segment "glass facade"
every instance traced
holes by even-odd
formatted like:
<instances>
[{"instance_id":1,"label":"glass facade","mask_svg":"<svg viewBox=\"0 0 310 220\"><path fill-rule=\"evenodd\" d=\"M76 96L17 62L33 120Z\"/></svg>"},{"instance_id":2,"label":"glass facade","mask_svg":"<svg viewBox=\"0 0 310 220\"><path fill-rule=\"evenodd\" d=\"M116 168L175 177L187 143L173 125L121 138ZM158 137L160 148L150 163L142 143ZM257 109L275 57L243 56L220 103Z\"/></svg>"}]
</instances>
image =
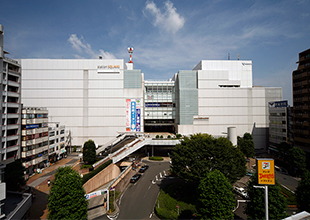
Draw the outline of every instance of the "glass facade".
<instances>
[{"instance_id":1,"label":"glass facade","mask_svg":"<svg viewBox=\"0 0 310 220\"><path fill-rule=\"evenodd\" d=\"M150 127L166 126L167 128L161 127L161 129L168 130L174 130L174 126L175 112L175 89L173 81L145 81L144 91L145 109L145 113L144 117L145 121L145 127L146 131L154 130ZM173 126L169 128L169 126Z\"/></svg>"}]
</instances>

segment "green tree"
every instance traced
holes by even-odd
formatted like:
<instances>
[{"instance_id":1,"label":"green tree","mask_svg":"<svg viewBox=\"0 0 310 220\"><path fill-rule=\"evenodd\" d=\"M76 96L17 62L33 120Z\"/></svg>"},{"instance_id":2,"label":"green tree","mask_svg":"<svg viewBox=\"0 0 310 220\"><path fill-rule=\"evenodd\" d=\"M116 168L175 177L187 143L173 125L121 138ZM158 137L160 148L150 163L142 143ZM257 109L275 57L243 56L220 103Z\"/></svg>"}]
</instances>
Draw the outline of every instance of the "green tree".
<instances>
[{"instance_id":1,"label":"green tree","mask_svg":"<svg viewBox=\"0 0 310 220\"><path fill-rule=\"evenodd\" d=\"M48 208L49 212L48 215L48 219L87 219L88 202L85 197L85 191L83 187L81 179L78 172L74 171L71 167L65 166L67 167L61 167L57 169L55 175L55 179L51 183L51 187L50 192L48 196Z\"/></svg>"},{"instance_id":2,"label":"green tree","mask_svg":"<svg viewBox=\"0 0 310 220\"><path fill-rule=\"evenodd\" d=\"M288 154L288 161L292 167L293 166L295 168L294 171L295 175L300 175L305 169L306 171L306 160L305 153L301 148L297 147L292 147L294 148L289 149Z\"/></svg>"},{"instance_id":3,"label":"green tree","mask_svg":"<svg viewBox=\"0 0 310 220\"><path fill-rule=\"evenodd\" d=\"M245 211L249 219L265 219L265 194L264 189L260 188L254 188L254 185L258 185L258 177L257 173L251 177L251 180L248 185L248 194L250 198L250 202L247 203ZM281 193L281 189L279 184L277 180L275 185L268 186L268 210L270 219L282 219L286 217L287 201L283 194Z\"/></svg>"},{"instance_id":4,"label":"green tree","mask_svg":"<svg viewBox=\"0 0 310 220\"><path fill-rule=\"evenodd\" d=\"M215 138L207 134L196 134L189 137L184 137L180 144L176 145L173 150L171 155L172 165L172 172L185 180L191 182L198 182L206 176L206 174L215 169L221 171L231 183L244 176L246 172L246 168L245 166L246 162L243 153L239 149L234 147L230 141L226 138Z\"/></svg>"},{"instance_id":5,"label":"green tree","mask_svg":"<svg viewBox=\"0 0 310 220\"><path fill-rule=\"evenodd\" d=\"M234 195L232 191L232 186L224 175L218 170L210 171L205 178L201 180L199 185L197 189L198 199L197 205L196 207L198 211L198 215L203 219L233 219L234 216L232 212L235 204L235 199Z\"/></svg>"},{"instance_id":6,"label":"green tree","mask_svg":"<svg viewBox=\"0 0 310 220\"><path fill-rule=\"evenodd\" d=\"M287 158L288 151L292 148L291 147L288 143L284 142L281 142L277 147L278 153L280 158L284 159L285 161Z\"/></svg>"},{"instance_id":7,"label":"green tree","mask_svg":"<svg viewBox=\"0 0 310 220\"><path fill-rule=\"evenodd\" d=\"M4 177L4 180L6 183L7 190L14 191L20 191L22 186L25 186L26 184L26 183L24 175L25 168L22 164L21 160L18 160L6 165Z\"/></svg>"},{"instance_id":8,"label":"green tree","mask_svg":"<svg viewBox=\"0 0 310 220\"><path fill-rule=\"evenodd\" d=\"M88 141L84 143L83 150L83 161L87 164L93 164L96 160L96 147L94 141L90 140L88 140Z\"/></svg>"},{"instance_id":9,"label":"green tree","mask_svg":"<svg viewBox=\"0 0 310 220\"><path fill-rule=\"evenodd\" d=\"M240 149L247 158L252 157L255 155L255 149L254 145L253 136L249 133L245 133L243 137L244 138L242 138L238 136L238 143L237 143Z\"/></svg>"},{"instance_id":10,"label":"green tree","mask_svg":"<svg viewBox=\"0 0 310 220\"><path fill-rule=\"evenodd\" d=\"M305 170L300 181L298 186L296 190L296 197L300 212L301 211L305 211L310 212L310 172L307 170Z\"/></svg>"}]
</instances>

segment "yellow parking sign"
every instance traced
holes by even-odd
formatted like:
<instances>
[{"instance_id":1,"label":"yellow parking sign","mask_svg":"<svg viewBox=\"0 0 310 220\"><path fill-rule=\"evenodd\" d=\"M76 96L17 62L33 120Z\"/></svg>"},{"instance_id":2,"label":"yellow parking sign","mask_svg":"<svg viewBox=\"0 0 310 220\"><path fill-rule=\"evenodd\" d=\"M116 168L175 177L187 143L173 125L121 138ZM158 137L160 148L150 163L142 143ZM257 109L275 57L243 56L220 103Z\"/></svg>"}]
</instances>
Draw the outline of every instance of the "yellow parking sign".
<instances>
[{"instance_id":1,"label":"yellow parking sign","mask_svg":"<svg viewBox=\"0 0 310 220\"><path fill-rule=\"evenodd\" d=\"M275 185L275 175L274 160L272 159L258 159L257 158L256 163L258 170L258 184L265 185Z\"/></svg>"}]
</instances>

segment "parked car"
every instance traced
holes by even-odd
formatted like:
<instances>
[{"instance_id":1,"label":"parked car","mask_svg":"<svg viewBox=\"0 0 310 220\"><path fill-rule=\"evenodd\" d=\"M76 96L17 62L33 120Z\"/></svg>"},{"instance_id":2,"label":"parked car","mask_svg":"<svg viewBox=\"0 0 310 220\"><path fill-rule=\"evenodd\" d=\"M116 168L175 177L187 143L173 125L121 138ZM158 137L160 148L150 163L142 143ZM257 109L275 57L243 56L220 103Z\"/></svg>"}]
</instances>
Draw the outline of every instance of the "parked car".
<instances>
[{"instance_id":1,"label":"parked car","mask_svg":"<svg viewBox=\"0 0 310 220\"><path fill-rule=\"evenodd\" d=\"M141 174L136 174L133 176L132 177L130 180L130 183L134 183L138 181L138 180L141 176Z\"/></svg>"},{"instance_id":2,"label":"parked car","mask_svg":"<svg viewBox=\"0 0 310 220\"><path fill-rule=\"evenodd\" d=\"M141 173L143 173L150 167L148 165L144 165L140 168L139 172Z\"/></svg>"}]
</instances>

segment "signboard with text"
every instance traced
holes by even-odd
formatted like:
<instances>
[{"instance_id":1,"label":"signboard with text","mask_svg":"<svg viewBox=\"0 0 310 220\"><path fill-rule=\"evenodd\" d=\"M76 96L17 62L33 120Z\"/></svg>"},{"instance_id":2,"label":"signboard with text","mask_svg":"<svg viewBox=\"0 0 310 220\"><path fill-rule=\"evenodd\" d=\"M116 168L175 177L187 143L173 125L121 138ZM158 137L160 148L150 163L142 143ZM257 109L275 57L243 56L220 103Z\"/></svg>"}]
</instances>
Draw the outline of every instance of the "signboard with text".
<instances>
[{"instance_id":1,"label":"signboard with text","mask_svg":"<svg viewBox=\"0 0 310 220\"><path fill-rule=\"evenodd\" d=\"M258 159L256 160L256 164L258 171L258 184L263 185L275 185L275 175L274 160L272 159Z\"/></svg>"}]
</instances>

